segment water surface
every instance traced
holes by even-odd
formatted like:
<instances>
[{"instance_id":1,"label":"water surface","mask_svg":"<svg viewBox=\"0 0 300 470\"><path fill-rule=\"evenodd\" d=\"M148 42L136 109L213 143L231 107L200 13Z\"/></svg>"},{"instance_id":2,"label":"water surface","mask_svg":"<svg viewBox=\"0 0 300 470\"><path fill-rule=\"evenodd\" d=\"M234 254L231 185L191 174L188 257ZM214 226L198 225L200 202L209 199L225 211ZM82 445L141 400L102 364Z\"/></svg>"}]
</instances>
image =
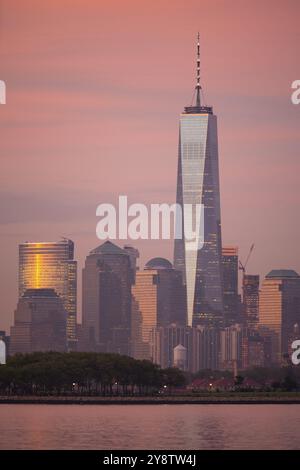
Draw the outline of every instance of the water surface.
<instances>
[{"instance_id":1,"label":"water surface","mask_svg":"<svg viewBox=\"0 0 300 470\"><path fill-rule=\"evenodd\" d=\"M0 449L169 449L300 449L300 405L44 405L0 404Z\"/></svg>"}]
</instances>

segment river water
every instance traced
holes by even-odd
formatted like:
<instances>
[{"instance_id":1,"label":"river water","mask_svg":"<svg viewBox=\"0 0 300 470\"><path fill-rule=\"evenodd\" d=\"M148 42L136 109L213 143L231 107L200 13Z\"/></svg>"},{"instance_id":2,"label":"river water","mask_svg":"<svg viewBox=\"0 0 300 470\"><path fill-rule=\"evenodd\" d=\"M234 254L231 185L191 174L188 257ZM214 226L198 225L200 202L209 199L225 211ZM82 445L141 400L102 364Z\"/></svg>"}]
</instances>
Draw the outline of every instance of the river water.
<instances>
[{"instance_id":1,"label":"river water","mask_svg":"<svg viewBox=\"0 0 300 470\"><path fill-rule=\"evenodd\" d=\"M165 450L212 449L300 449L300 405L24 405L20 404L4 405L0 404L0 449L126 449L130 450L141 449Z\"/></svg>"}]
</instances>

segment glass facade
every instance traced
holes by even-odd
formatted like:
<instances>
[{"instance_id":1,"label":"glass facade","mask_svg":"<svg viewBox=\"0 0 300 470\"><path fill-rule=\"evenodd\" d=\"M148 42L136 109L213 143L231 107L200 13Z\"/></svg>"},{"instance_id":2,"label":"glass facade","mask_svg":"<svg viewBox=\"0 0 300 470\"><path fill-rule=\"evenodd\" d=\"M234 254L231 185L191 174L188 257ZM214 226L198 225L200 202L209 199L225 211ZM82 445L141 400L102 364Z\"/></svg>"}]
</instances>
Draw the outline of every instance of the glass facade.
<instances>
[{"instance_id":1,"label":"glass facade","mask_svg":"<svg viewBox=\"0 0 300 470\"><path fill-rule=\"evenodd\" d=\"M37 351L41 352L46 351L56 351L65 352L67 349L66 324L67 317L62 298L56 293L54 289L42 288L27 289L18 302L14 317L14 326L11 327L11 335L10 354L23 353L31 353Z\"/></svg>"},{"instance_id":2,"label":"glass facade","mask_svg":"<svg viewBox=\"0 0 300 470\"><path fill-rule=\"evenodd\" d=\"M166 326L172 323L185 326L186 324L186 310L185 291L182 282L182 275L180 271L173 269L170 262L170 267L152 265L152 261L159 260L163 262L167 262L167 260L157 258L147 263L144 271L136 273L136 277L135 284L132 289L133 300L132 307L132 355L137 359L152 359L150 348L150 334L152 329L157 326Z\"/></svg>"},{"instance_id":3,"label":"glass facade","mask_svg":"<svg viewBox=\"0 0 300 470\"><path fill-rule=\"evenodd\" d=\"M135 359L144 359L151 360L150 345L150 333L153 327L157 326L158 321L158 307L157 309L158 285L157 281L158 271L149 270L148 271L138 272L136 274L135 284L132 289L132 314L131 318L132 326L131 332L132 336L132 354Z\"/></svg>"},{"instance_id":4,"label":"glass facade","mask_svg":"<svg viewBox=\"0 0 300 470\"><path fill-rule=\"evenodd\" d=\"M229 326L233 324L238 322L239 316L239 306L238 283L238 248L226 246L227 247L222 247L222 260L223 282L223 291L224 313L224 317L226 326Z\"/></svg>"},{"instance_id":5,"label":"glass facade","mask_svg":"<svg viewBox=\"0 0 300 470\"><path fill-rule=\"evenodd\" d=\"M247 326L254 329L256 328L258 323L259 305L259 286L260 280L259 275L255 275L243 274L243 311L244 321Z\"/></svg>"},{"instance_id":6,"label":"glass facade","mask_svg":"<svg viewBox=\"0 0 300 470\"><path fill-rule=\"evenodd\" d=\"M134 279L131 259L127 251L108 241L107 241L90 252L86 259L82 274L82 309L83 343L79 348L85 351L94 351L130 355L131 303L131 287Z\"/></svg>"},{"instance_id":7,"label":"glass facade","mask_svg":"<svg viewBox=\"0 0 300 470\"><path fill-rule=\"evenodd\" d=\"M275 365L284 363L284 355L288 354L294 334L295 325L300 325L300 277L295 271L289 270L273 270L268 274L263 282L260 294L259 313L259 327L260 333L271 341L271 363Z\"/></svg>"},{"instance_id":8,"label":"glass facade","mask_svg":"<svg viewBox=\"0 0 300 470\"><path fill-rule=\"evenodd\" d=\"M25 291L29 289L52 288L62 299L67 315L67 336L70 348L76 340L76 323L77 301L77 263L74 259L74 243L70 240L64 239L59 242L44 242L34 243L26 242L19 245L19 297L21 298Z\"/></svg>"},{"instance_id":9,"label":"glass facade","mask_svg":"<svg viewBox=\"0 0 300 470\"><path fill-rule=\"evenodd\" d=\"M201 220L198 235L201 239L203 233L203 246L200 250L196 245L193 250L186 238L175 239L174 256L174 267L181 270L186 287L187 299L188 321L189 326L200 324L214 324L221 321L223 316L222 267L220 202L219 185L217 126L217 119L214 115L211 107L200 106L186 107L180 117L177 184L177 204L181 205L183 214L182 227L183 234L188 222L184 208L184 204L193 204L194 209L198 203L204 206L204 214Z\"/></svg>"}]
</instances>

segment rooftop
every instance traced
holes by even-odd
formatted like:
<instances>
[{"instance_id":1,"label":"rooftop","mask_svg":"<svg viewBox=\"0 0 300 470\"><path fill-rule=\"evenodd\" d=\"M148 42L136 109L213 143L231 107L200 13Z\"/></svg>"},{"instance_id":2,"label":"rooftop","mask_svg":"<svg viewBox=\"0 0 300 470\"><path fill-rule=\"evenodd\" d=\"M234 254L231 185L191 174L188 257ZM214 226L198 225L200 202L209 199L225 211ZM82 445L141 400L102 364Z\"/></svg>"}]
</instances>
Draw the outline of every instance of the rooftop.
<instances>
[{"instance_id":1,"label":"rooftop","mask_svg":"<svg viewBox=\"0 0 300 470\"><path fill-rule=\"evenodd\" d=\"M172 269L173 267L171 263L171 262L164 258L156 257L157 258L153 258L146 263L145 268L146 269Z\"/></svg>"},{"instance_id":2,"label":"rooftop","mask_svg":"<svg viewBox=\"0 0 300 470\"><path fill-rule=\"evenodd\" d=\"M213 108L210 106L199 106L195 105L197 106L186 106L184 109L184 114L213 114Z\"/></svg>"},{"instance_id":3,"label":"rooftop","mask_svg":"<svg viewBox=\"0 0 300 470\"><path fill-rule=\"evenodd\" d=\"M115 254L128 256L128 252L108 240L101 245L90 251L90 254L110 254L114 255Z\"/></svg>"},{"instance_id":4,"label":"rooftop","mask_svg":"<svg viewBox=\"0 0 300 470\"><path fill-rule=\"evenodd\" d=\"M276 270L271 270L266 276L266 278L270 279L271 278L281 279L292 278L298 278L300 277L298 273L297 272L293 270L283 269L280 269Z\"/></svg>"}]
</instances>

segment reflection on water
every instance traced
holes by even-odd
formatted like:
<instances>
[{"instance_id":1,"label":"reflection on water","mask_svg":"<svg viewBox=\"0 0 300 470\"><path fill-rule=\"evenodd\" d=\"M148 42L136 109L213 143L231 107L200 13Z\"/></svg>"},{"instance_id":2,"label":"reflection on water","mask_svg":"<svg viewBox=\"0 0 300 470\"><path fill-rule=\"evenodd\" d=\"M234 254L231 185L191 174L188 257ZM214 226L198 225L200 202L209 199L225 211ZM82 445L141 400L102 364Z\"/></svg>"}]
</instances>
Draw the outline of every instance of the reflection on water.
<instances>
[{"instance_id":1,"label":"reflection on water","mask_svg":"<svg viewBox=\"0 0 300 470\"><path fill-rule=\"evenodd\" d=\"M296 434L300 428L300 405L23 405L0 405L0 449L300 449L300 436Z\"/></svg>"}]
</instances>

